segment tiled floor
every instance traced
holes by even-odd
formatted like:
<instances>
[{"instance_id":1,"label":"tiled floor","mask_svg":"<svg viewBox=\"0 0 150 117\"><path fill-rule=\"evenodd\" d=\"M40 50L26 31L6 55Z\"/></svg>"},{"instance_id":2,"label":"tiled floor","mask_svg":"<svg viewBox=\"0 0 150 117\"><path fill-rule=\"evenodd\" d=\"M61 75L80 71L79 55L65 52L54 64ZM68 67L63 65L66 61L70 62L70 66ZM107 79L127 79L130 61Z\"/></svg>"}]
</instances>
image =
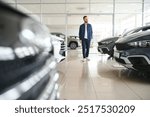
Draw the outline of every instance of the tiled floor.
<instances>
[{"instance_id":1,"label":"tiled floor","mask_svg":"<svg viewBox=\"0 0 150 117\"><path fill-rule=\"evenodd\" d=\"M83 99L87 100L96 99L102 100L113 99L111 100L124 99L136 100L139 99L150 99L150 78L147 77L138 72L133 71L125 68L118 64L113 60L107 60L108 56L97 53L95 49L91 50L90 57L90 61L85 63L81 62L82 57L81 50L82 49L77 49L79 50L69 50L68 52L68 56L65 61L61 62L58 66L58 70L60 74L60 78L59 82L60 86L59 90L60 92L60 99L74 99L78 100Z\"/></svg>"}]
</instances>

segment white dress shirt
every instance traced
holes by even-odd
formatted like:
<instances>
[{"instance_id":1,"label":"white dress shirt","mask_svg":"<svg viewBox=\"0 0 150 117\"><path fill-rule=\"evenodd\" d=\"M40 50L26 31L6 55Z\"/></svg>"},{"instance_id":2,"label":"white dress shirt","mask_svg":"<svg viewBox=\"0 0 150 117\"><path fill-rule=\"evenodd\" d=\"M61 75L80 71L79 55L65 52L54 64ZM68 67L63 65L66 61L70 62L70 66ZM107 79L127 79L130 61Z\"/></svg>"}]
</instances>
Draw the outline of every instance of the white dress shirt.
<instances>
[{"instance_id":1,"label":"white dress shirt","mask_svg":"<svg viewBox=\"0 0 150 117\"><path fill-rule=\"evenodd\" d=\"M85 24L85 33L84 38L87 39L88 39L87 30L87 24Z\"/></svg>"}]
</instances>

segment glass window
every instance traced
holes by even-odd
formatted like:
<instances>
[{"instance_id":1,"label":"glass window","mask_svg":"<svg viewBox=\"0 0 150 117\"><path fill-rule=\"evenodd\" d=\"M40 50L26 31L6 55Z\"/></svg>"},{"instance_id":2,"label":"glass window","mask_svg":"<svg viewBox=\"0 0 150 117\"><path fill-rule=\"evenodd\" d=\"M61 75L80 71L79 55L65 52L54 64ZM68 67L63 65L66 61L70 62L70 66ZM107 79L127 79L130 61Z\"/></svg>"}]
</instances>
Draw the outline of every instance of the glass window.
<instances>
[{"instance_id":1,"label":"glass window","mask_svg":"<svg viewBox=\"0 0 150 117\"><path fill-rule=\"evenodd\" d=\"M64 15L59 15L61 14L55 15L47 14L43 14L42 17L42 23L46 24L49 28L50 30L50 32L54 32L61 33L65 34L65 28L66 20L66 16Z\"/></svg>"},{"instance_id":2,"label":"glass window","mask_svg":"<svg viewBox=\"0 0 150 117\"><path fill-rule=\"evenodd\" d=\"M150 25L150 13L148 14L144 14L144 25Z\"/></svg>"},{"instance_id":3,"label":"glass window","mask_svg":"<svg viewBox=\"0 0 150 117\"><path fill-rule=\"evenodd\" d=\"M55 15L43 14L43 19L42 20L45 24L50 25L56 25L57 26L66 24L65 23L65 16L63 15Z\"/></svg>"},{"instance_id":4,"label":"glass window","mask_svg":"<svg viewBox=\"0 0 150 117\"><path fill-rule=\"evenodd\" d=\"M126 32L136 27L138 27L142 26L142 15L140 14L116 14L115 17L115 36L117 36Z\"/></svg>"},{"instance_id":5,"label":"glass window","mask_svg":"<svg viewBox=\"0 0 150 117\"><path fill-rule=\"evenodd\" d=\"M116 5L115 12L118 13L141 13L142 11L142 4L140 3L135 3L137 4L133 3L135 4L131 3L133 4L129 3L131 4L127 3L122 4L124 3L116 3Z\"/></svg>"},{"instance_id":6,"label":"glass window","mask_svg":"<svg viewBox=\"0 0 150 117\"><path fill-rule=\"evenodd\" d=\"M144 0L145 3L150 3L150 0Z\"/></svg>"},{"instance_id":7,"label":"glass window","mask_svg":"<svg viewBox=\"0 0 150 117\"><path fill-rule=\"evenodd\" d=\"M93 42L98 42L100 40L104 39L104 38L112 36L112 15L88 15L89 22L92 26L93 30ZM83 15L69 15L68 18L68 34L70 35L74 35L78 36L79 31L79 27L83 22Z\"/></svg>"},{"instance_id":8,"label":"glass window","mask_svg":"<svg viewBox=\"0 0 150 117\"><path fill-rule=\"evenodd\" d=\"M145 3L144 6L144 12L146 13L150 13L150 3Z\"/></svg>"}]
</instances>

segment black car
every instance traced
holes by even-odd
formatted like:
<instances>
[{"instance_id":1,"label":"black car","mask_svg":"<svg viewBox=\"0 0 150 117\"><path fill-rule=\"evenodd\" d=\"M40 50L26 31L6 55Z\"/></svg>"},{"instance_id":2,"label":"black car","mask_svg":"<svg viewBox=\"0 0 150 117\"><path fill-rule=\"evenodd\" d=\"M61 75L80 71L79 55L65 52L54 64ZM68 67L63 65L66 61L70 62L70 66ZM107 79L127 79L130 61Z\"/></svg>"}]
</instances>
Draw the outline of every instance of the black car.
<instances>
[{"instance_id":1,"label":"black car","mask_svg":"<svg viewBox=\"0 0 150 117\"><path fill-rule=\"evenodd\" d=\"M150 26L146 26L140 28L144 30L138 32L122 37L121 37L116 41L114 49L114 57L116 60L118 62L124 66L128 68L131 68L140 71L150 71L150 31L148 29L150 29ZM145 28L146 27L147 30L145 30Z\"/></svg>"},{"instance_id":2,"label":"black car","mask_svg":"<svg viewBox=\"0 0 150 117\"><path fill-rule=\"evenodd\" d=\"M118 39L119 38L121 37L122 38L126 36L131 35L131 34L140 32L149 30L150 28L150 26L145 26L141 27L138 27L131 30L125 32L119 37L112 37L104 39L99 42L98 43L98 51L103 54L107 54L111 56L109 57L113 57L114 49L113 49L115 45L115 43Z\"/></svg>"},{"instance_id":3,"label":"black car","mask_svg":"<svg viewBox=\"0 0 150 117\"><path fill-rule=\"evenodd\" d=\"M103 54L107 54L111 56L112 58L113 56L113 49L115 45L115 43L118 39L120 37L109 37L111 38L107 38L102 40L98 42L98 51Z\"/></svg>"},{"instance_id":4,"label":"black car","mask_svg":"<svg viewBox=\"0 0 150 117\"><path fill-rule=\"evenodd\" d=\"M59 76L56 70L56 62L53 56L52 51L52 45L49 41L49 33L46 27L30 17L25 14L6 5L0 2L0 99L4 100L11 99L21 99L25 100L30 99L30 100L35 99L57 99L58 89L57 81ZM47 52L48 48L51 53Z\"/></svg>"}]
</instances>

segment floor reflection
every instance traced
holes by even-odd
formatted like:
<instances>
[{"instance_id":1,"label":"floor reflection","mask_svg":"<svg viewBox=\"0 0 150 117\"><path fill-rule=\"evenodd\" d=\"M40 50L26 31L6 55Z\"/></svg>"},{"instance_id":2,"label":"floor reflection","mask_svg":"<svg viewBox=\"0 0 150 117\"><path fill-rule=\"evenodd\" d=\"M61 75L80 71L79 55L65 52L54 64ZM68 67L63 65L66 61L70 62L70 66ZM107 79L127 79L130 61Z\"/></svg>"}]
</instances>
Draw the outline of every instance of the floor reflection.
<instances>
[{"instance_id":1,"label":"floor reflection","mask_svg":"<svg viewBox=\"0 0 150 117\"><path fill-rule=\"evenodd\" d=\"M136 71L130 70L120 65L113 60L107 60L108 56L99 54L97 53L90 53L90 61L86 62L85 63L81 62L82 58L82 55L81 50L70 50L69 52L68 50L68 55L67 59L57 66L60 73L60 79L61 79L59 83L60 85L60 95L61 99L114 99L128 99L132 100L141 99L150 99L150 94L148 93L150 89L150 79L148 75L141 73Z\"/></svg>"}]
</instances>

